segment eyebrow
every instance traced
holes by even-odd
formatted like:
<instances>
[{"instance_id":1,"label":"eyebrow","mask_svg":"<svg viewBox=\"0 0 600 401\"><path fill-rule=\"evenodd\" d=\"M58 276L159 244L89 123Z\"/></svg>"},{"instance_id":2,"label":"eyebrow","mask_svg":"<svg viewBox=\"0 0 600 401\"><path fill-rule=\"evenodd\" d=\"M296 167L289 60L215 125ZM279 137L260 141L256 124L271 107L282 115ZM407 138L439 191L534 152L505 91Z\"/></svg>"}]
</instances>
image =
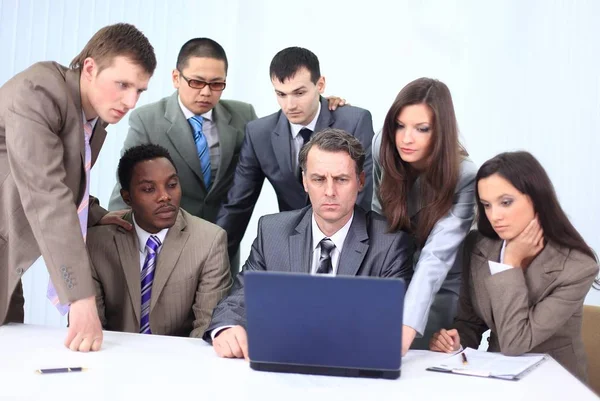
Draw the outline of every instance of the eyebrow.
<instances>
[{"instance_id":1,"label":"eyebrow","mask_svg":"<svg viewBox=\"0 0 600 401\"><path fill-rule=\"evenodd\" d=\"M501 198L507 197L514 198L514 195L512 195L504 193L505 194L502 194L497 197L496 196L496 200L503 199ZM488 201L482 198L480 198L480 201L487 202L489 202Z\"/></svg>"},{"instance_id":2,"label":"eyebrow","mask_svg":"<svg viewBox=\"0 0 600 401\"><path fill-rule=\"evenodd\" d=\"M421 125L425 124L429 125L431 123L427 121L425 122L421 122L414 124L417 125ZM405 123L398 119L396 119L396 122L401 124L405 124Z\"/></svg>"},{"instance_id":3,"label":"eyebrow","mask_svg":"<svg viewBox=\"0 0 600 401\"><path fill-rule=\"evenodd\" d=\"M292 93L307 89L305 85L303 85L290 91L287 93ZM275 92L283 94L287 94L286 92L276 89L275 88Z\"/></svg>"},{"instance_id":4,"label":"eyebrow","mask_svg":"<svg viewBox=\"0 0 600 401\"><path fill-rule=\"evenodd\" d=\"M157 182L149 179L140 179L136 184L136 185L149 184L154 184ZM177 178L178 180L178 176L177 173L174 173L168 177L167 180L168 181L174 179L172 178Z\"/></svg>"},{"instance_id":5,"label":"eyebrow","mask_svg":"<svg viewBox=\"0 0 600 401\"><path fill-rule=\"evenodd\" d=\"M190 77L190 79L201 80L207 82L221 82L225 81L226 78L222 77L217 77L209 80L201 76L192 74Z\"/></svg>"}]
</instances>

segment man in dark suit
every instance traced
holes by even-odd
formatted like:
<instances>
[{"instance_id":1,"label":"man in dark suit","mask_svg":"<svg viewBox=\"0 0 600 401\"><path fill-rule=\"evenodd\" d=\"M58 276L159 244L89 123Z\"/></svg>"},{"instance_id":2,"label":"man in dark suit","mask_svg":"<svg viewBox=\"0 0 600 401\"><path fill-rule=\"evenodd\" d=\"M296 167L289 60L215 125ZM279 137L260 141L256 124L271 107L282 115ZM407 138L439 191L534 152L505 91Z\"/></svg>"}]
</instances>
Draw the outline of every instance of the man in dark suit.
<instances>
[{"instance_id":1,"label":"man in dark suit","mask_svg":"<svg viewBox=\"0 0 600 401\"><path fill-rule=\"evenodd\" d=\"M358 194L364 188L365 176L364 166L365 153L358 139L341 130L328 128L317 134L302 149L299 156L304 188L309 195L312 206L297 210L262 217L259 222L258 233L242 272L237 276L230 295L221 301L215 310L210 324L203 338L212 343L217 354L222 357L247 357L246 317L244 295L244 272L249 270L293 272L297 273L358 276L399 277L409 280L412 274L412 262L410 258L413 245L408 234L402 232L388 233L386 219L374 212L367 212L355 204Z\"/></svg>"},{"instance_id":2,"label":"man in dark suit","mask_svg":"<svg viewBox=\"0 0 600 401\"><path fill-rule=\"evenodd\" d=\"M134 225L134 230L125 230L114 225L95 227L90 230L87 243L92 264L92 274L96 287L96 301L100 318L106 330L151 334L201 337L209 323L214 307L229 292L231 281L227 251L226 233L220 227L191 215L180 208L181 192L177 171L167 150L159 145L147 144L128 149L119 162L118 173L123 199L132 210L123 217Z\"/></svg>"},{"instance_id":3,"label":"man in dark suit","mask_svg":"<svg viewBox=\"0 0 600 401\"><path fill-rule=\"evenodd\" d=\"M338 108L334 111L330 111L327 106L327 101L320 96L325 88L325 78L321 76L318 58L307 49L292 47L278 52L271 62L270 75L281 110L274 114L249 123L246 128L246 132L232 186L227 196L227 200L218 214L217 223L227 231L230 256L236 254L258 198L265 178L269 180L276 192L280 211L299 210L307 205L308 199L301 182L298 155L303 144L308 141L311 135L329 127L343 129L358 138L366 153L365 167L366 183L356 202L366 210L370 210L372 191L372 178L371 141L374 135L371 114L366 110L350 106Z\"/></svg>"},{"instance_id":4,"label":"man in dark suit","mask_svg":"<svg viewBox=\"0 0 600 401\"><path fill-rule=\"evenodd\" d=\"M89 193L89 175L105 139L107 125L119 122L126 113L136 105L141 93L145 91L156 66L154 50L145 36L131 24L116 24L102 28L90 40L68 68L53 62L39 62L13 77L0 88L0 325L6 322L22 322L24 317L21 277L42 254L50 276L47 295L64 315L69 309L69 327L65 345L73 350L86 351L100 349L103 336L97 313L89 259L85 246L86 228L99 224L118 224L131 230L131 224L123 220L120 213L107 213Z\"/></svg>"}]
</instances>

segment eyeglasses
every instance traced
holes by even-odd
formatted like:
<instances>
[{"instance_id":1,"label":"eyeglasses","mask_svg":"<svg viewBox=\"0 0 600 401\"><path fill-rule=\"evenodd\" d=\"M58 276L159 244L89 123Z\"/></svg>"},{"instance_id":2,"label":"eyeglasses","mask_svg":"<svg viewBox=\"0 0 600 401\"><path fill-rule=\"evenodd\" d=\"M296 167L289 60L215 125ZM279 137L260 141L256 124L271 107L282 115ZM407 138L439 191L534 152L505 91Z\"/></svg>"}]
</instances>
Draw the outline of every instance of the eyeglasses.
<instances>
[{"instance_id":1,"label":"eyeglasses","mask_svg":"<svg viewBox=\"0 0 600 401\"><path fill-rule=\"evenodd\" d=\"M223 91L226 86L226 82L207 82L195 79L186 78L181 71L179 71L180 75L188 84L190 88L197 89L202 89L208 85L211 91Z\"/></svg>"}]
</instances>

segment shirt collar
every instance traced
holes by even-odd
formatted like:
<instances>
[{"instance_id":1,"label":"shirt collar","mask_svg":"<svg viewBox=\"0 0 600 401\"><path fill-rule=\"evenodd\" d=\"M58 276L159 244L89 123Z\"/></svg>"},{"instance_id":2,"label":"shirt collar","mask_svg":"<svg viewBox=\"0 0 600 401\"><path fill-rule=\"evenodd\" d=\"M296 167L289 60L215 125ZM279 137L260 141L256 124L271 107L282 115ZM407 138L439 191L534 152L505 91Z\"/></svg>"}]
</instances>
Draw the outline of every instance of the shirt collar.
<instances>
[{"instance_id":1,"label":"shirt collar","mask_svg":"<svg viewBox=\"0 0 600 401\"><path fill-rule=\"evenodd\" d=\"M344 226L331 236L329 237L335 245L337 250L341 252L345 240L349 231L349 229L353 220L353 213L351 217L348 221ZM313 240L312 249L316 249L322 239L327 237L319 228L314 216L314 211L312 214L312 236Z\"/></svg>"},{"instance_id":2,"label":"shirt collar","mask_svg":"<svg viewBox=\"0 0 600 401\"><path fill-rule=\"evenodd\" d=\"M504 257L507 243L508 242L504 241L503 242L500 254L500 258L499 263L504 263Z\"/></svg>"},{"instance_id":3,"label":"shirt collar","mask_svg":"<svg viewBox=\"0 0 600 401\"><path fill-rule=\"evenodd\" d=\"M318 109L316 114L312 121L308 124L306 125L294 124L290 122L290 126L292 137L293 138L295 139L298 135L301 129L306 128L307 128L314 132L318 118L320 114L321 108L321 102L319 101Z\"/></svg>"},{"instance_id":4,"label":"shirt collar","mask_svg":"<svg viewBox=\"0 0 600 401\"><path fill-rule=\"evenodd\" d=\"M158 248L161 248L169 229L167 228L164 229L155 234L149 233L140 227L136 222L134 214L132 215L133 222L138 239L138 243L139 249L141 253L146 253L145 247L149 237L152 235L154 235L158 237L162 245Z\"/></svg>"},{"instance_id":5,"label":"shirt collar","mask_svg":"<svg viewBox=\"0 0 600 401\"><path fill-rule=\"evenodd\" d=\"M96 124L98 120L98 117L94 118L95 119L89 120L87 119L84 112L82 110L82 116L83 120L82 120L84 125L89 122L91 123L92 129L92 130L94 129Z\"/></svg>"},{"instance_id":6,"label":"shirt collar","mask_svg":"<svg viewBox=\"0 0 600 401\"><path fill-rule=\"evenodd\" d=\"M190 111L182 102L180 96L178 96L178 102L181 109L187 121L188 120L196 115ZM203 118L207 120L212 121L212 119L213 109L211 109L205 113L201 115Z\"/></svg>"}]
</instances>

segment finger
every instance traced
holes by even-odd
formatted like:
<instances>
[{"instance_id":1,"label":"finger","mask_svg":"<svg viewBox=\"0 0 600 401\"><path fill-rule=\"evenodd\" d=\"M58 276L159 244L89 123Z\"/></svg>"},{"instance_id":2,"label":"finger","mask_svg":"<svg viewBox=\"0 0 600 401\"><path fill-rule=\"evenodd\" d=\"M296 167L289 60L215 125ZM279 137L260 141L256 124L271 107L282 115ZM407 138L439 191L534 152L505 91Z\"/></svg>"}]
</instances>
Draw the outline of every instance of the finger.
<instances>
[{"instance_id":1,"label":"finger","mask_svg":"<svg viewBox=\"0 0 600 401\"><path fill-rule=\"evenodd\" d=\"M329 102L329 110L333 111L336 110L339 103L339 99L335 98L331 98Z\"/></svg>"},{"instance_id":2,"label":"finger","mask_svg":"<svg viewBox=\"0 0 600 401\"><path fill-rule=\"evenodd\" d=\"M93 341L90 337L84 337L80 344L79 345L78 350L81 352L89 352L91 348Z\"/></svg>"},{"instance_id":3,"label":"finger","mask_svg":"<svg viewBox=\"0 0 600 401\"><path fill-rule=\"evenodd\" d=\"M436 338L436 343L443 351L447 350L450 345L448 341L450 339L444 335L444 330L443 330L439 332Z\"/></svg>"},{"instance_id":4,"label":"finger","mask_svg":"<svg viewBox=\"0 0 600 401\"><path fill-rule=\"evenodd\" d=\"M65 347L70 348L70 345L75 337L76 337L76 331L71 327L69 327L68 331L67 336L64 343Z\"/></svg>"},{"instance_id":5,"label":"finger","mask_svg":"<svg viewBox=\"0 0 600 401\"><path fill-rule=\"evenodd\" d=\"M339 106L343 106L346 105L346 99L340 98L339 101Z\"/></svg>"},{"instance_id":6,"label":"finger","mask_svg":"<svg viewBox=\"0 0 600 401\"><path fill-rule=\"evenodd\" d=\"M228 343L225 339L221 339L218 343L219 348L220 352L220 356L224 358L229 358L233 357L233 354L230 347Z\"/></svg>"},{"instance_id":7,"label":"finger","mask_svg":"<svg viewBox=\"0 0 600 401\"><path fill-rule=\"evenodd\" d=\"M213 342L213 348L218 357L224 357L221 342L215 339Z\"/></svg>"},{"instance_id":8,"label":"finger","mask_svg":"<svg viewBox=\"0 0 600 401\"><path fill-rule=\"evenodd\" d=\"M95 338L93 342L91 347L91 351L97 352L98 351L101 349L102 342L103 342L102 338Z\"/></svg>"},{"instance_id":9,"label":"finger","mask_svg":"<svg viewBox=\"0 0 600 401\"><path fill-rule=\"evenodd\" d=\"M127 221L120 217L115 216L114 220L113 218L111 222L111 223L122 227L123 228L127 230L131 230L133 227L133 225Z\"/></svg>"},{"instance_id":10,"label":"finger","mask_svg":"<svg viewBox=\"0 0 600 401\"><path fill-rule=\"evenodd\" d=\"M248 351L247 336L245 332L241 332L236 333L235 336L238 344L241 350L243 358L247 360L248 360Z\"/></svg>"},{"instance_id":11,"label":"finger","mask_svg":"<svg viewBox=\"0 0 600 401\"><path fill-rule=\"evenodd\" d=\"M79 345L80 345L83 339L81 334L79 333L77 333L73 340L70 342L69 347L71 351L76 351L79 349Z\"/></svg>"},{"instance_id":12,"label":"finger","mask_svg":"<svg viewBox=\"0 0 600 401\"><path fill-rule=\"evenodd\" d=\"M244 356L243 351L238 343L237 339L234 334L234 336L230 338L229 337L227 343L230 348L232 353L234 357L239 358L245 357Z\"/></svg>"}]
</instances>

